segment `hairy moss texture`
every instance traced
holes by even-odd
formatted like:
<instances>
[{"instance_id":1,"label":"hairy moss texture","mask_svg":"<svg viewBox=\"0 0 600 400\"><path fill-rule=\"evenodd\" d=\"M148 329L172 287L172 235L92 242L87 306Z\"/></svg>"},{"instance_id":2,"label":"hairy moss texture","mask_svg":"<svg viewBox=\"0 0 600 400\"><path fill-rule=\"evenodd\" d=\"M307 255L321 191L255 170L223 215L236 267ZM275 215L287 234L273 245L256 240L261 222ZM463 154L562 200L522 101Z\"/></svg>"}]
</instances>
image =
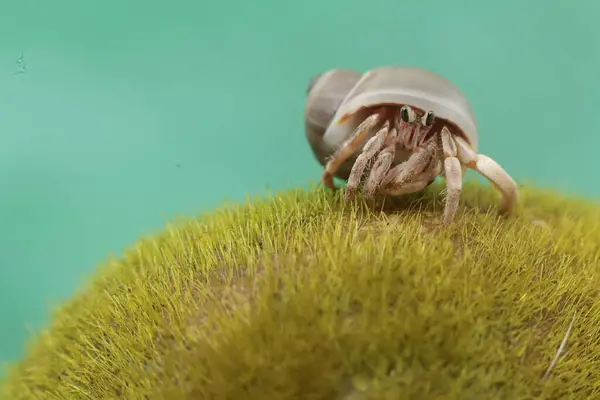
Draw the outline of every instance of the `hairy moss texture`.
<instances>
[{"instance_id":1,"label":"hairy moss texture","mask_svg":"<svg viewBox=\"0 0 600 400\"><path fill-rule=\"evenodd\" d=\"M345 205L340 193L334 195L319 189L290 191L238 206L229 206L197 219L178 222L159 235L141 240L120 259L108 262L94 280L55 313L52 324L32 341L27 357L12 367L2 387L3 399L167 399L347 399L600 399L600 206L532 188L522 188L522 199L515 216L506 219L496 215L497 195L493 189L470 181L463 190L463 199L455 223L447 228L440 226L443 195L438 184L421 194L382 200L373 208L360 200Z\"/></svg>"}]
</instances>

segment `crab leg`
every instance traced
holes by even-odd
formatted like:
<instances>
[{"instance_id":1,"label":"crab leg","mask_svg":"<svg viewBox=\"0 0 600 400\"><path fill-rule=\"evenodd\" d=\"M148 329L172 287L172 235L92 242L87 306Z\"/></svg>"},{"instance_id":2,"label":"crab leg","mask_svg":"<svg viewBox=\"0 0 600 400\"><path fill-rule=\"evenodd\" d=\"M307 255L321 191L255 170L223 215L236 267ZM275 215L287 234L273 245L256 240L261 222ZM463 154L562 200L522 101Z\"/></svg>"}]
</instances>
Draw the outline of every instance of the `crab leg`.
<instances>
[{"instance_id":1,"label":"crab leg","mask_svg":"<svg viewBox=\"0 0 600 400\"><path fill-rule=\"evenodd\" d=\"M422 190L431 183L439 173L441 169L436 156L436 140L431 140L423 147L418 147L416 151L406 162L391 169L382 182L382 193L396 195L404 194ZM445 126L440 133L443 153L443 166L446 178L447 192L443 219L443 223L447 225L453 220L458 208L462 186L462 170L458 155L457 147L449 130Z\"/></svg>"},{"instance_id":2,"label":"crab leg","mask_svg":"<svg viewBox=\"0 0 600 400\"><path fill-rule=\"evenodd\" d=\"M468 144L465 140L457 136L454 139L456 145L458 157L461 163L478 172L492 183L502 194L502 199L500 209L500 214L506 214L512 211L518 200L518 195L517 184L510 176L497 162L485 155L476 153Z\"/></svg>"},{"instance_id":3,"label":"crab leg","mask_svg":"<svg viewBox=\"0 0 600 400\"><path fill-rule=\"evenodd\" d=\"M363 188L363 196L368 199L372 198L380 185L383 178L387 174L391 167L395 157L397 142L398 131L396 129L392 129L386 139L385 147L381 151L377 157Z\"/></svg>"},{"instance_id":4,"label":"crab leg","mask_svg":"<svg viewBox=\"0 0 600 400\"><path fill-rule=\"evenodd\" d=\"M335 152L326 164L324 172L322 176L322 181L325 186L331 189L335 190L335 187L333 179L335 174L342 164L355 153L357 149L366 139L368 135L379 122L380 120L381 113L375 113L366 118L355 130L350 138L343 143Z\"/></svg>"},{"instance_id":5,"label":"crab leg","mask_svg":"<svg viewBox=\"0 0 600 400\"><path fill-rule=\"evenodd\" d=\"M391 140L395 140L396 133L395 129L389 130L389 122L386 121L382 128L366 143L361 154L357 158L353 166L347 182L347 186L345 192L345 200L349 201L355 197L358 186L368 162L374 157L376 153L380 151L385 144Z\"/></svg>"},{"instance_id":6,"label":"crab leg","mask_svg":"<svg viewBox=\"0 0 600 400\"><path fill-rule=\"evenodd\" d=\"M379 186L382 179L390 169L394 159L395 155L396 146L393 144L384 148L379 154L371 170L363 188L363 194L364 198L369 199L373 197Z\"/></svg>"},{"instance_id":7,"label":"crab leg","mask_svg":"<svg viewBox=\"0 0 600 400\"><path fill-rule=\"evenodd\" d=\"M394 190L395 187L404 187L408 182L412 182L415 178L424 172L431 164L433 158L435 158L436 148L436 144L434 140L432 140L423 147L418 147L412 155L404 162L390 169L381 182L381 186L386 188L386 190Z\"/></svg>"},{"instance_id":8,"label":"crab leg","mask_svg":"<svg viewBox=\"0 0 600 400\"><path fill-rule=\"evenodd\" d=\"M423 172L415 177L413 181L403 183L402 185L389 184L380 188L379 192L384 195L397 196L421 191L431 184L439 174L442 168L440 160L433 159L431 162Z\"/></svg>"},{"instance_id":9,"label":"crab leg","mask_svg":"<svg viewBox=\"0 0 600 400\"><path fill-rule=\"evenodd\" d=\"M441 132L441 136L444 158L444 167L447 189L443 219L443 223L447 225L451 223L457 211L462 189L462 170L457 151L457 146L448 128L444 126Z\"/></svg>"},{"instance_id":10,"label":"crab leg","mask_svg":"<svg viewBox=\"0 0 600 400\"><path fill-rule=\"evenodd\" d=\"M401 115L398 130L399 134L395 140L396 144L406 150L415 150L408 160L391 173L391 177L395 175L400 180L394 183L403 187L407 182L413 179L427 168L429 161L428 153L435 153L434 147L425 149L425 143L428 134L432 126L432 122L422 118L420 119L421 125L417 121L417 117L412 109L408 106L403 106L400 112L412 113L412 117L409 115L405 117ZM394 159L396 147L394 146L381 152L370 174L363 190L365 197L369 198L373 197L378 188L386 185L389 181L388 175ZM404 175L408 172L408 176Z\"/></svg>"},{"instance_id":11,"label":"crab leg","mask_svg":"<svg viewBox=\"0 0 600 400\"><path fill-rule=\"evenodd\" d=\"M407 183L402 186L396 186L392 188L384 188L380 190L381 194L392 196L396 196L414 193L418 192L424 189L432 183L432 180L424 177L422 179L420 176L412 182Z\"/></svg>"}]
</instances>

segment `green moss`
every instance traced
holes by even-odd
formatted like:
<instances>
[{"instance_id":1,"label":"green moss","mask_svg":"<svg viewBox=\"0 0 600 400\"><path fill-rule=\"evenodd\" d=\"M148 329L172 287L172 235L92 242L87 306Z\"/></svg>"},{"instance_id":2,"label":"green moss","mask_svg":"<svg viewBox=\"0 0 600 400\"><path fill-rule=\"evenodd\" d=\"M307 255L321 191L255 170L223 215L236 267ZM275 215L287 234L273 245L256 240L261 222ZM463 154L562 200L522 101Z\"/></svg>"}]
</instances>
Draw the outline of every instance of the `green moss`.
<instances>
[{"instance_id":1,"label":"green moss","mask_svg":"<svg viewBox=\"0 0 600 400\"><path fill-rule=\"evenodd\" d=\"M522 201L516 216L505 220L496 215L497 194L491 189L472 182L465 187L457 222L449 228L439 227L442 200L436 185L424 194L385 201L381 211L372 211L361 202L345 205L339 196L318 190L289 192L178 224L156 237L145 239L127 252L123 260L110 261L96 279L56 313L52 325L33 342L27 357L12 368L3 386L4 399L351 399L577 399L600 398L600 270L600 206L528 188L522 189ZM547 379L543 378L572 323L564 351Z\"/></svg>"}]
</instances>

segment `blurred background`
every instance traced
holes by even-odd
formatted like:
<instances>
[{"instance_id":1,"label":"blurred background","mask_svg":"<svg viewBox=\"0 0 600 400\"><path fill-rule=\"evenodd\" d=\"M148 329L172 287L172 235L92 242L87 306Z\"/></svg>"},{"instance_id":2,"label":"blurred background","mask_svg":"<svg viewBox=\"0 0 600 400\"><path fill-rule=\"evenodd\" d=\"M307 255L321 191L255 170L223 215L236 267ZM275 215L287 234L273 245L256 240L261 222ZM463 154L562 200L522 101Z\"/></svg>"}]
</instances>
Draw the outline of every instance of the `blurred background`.
<instances>
[{"instance_id":1,"label":"blurred background","mask_svg":"<svg viewBox=\"0 0 600 400\"><path fill-rule=\"evenodd\" d=\"M498 160L516 179L588 197L599 197L600 129L594 120L600 106L600 1L505 0L501 2L432 0L426 2L313 0L290 2L271 0L216 2L181 0L52 0L3 1L0 6L0 362L9 362L21 355L30 331L46 324L51 307L66 297L107 257L118 254L140 236L160 229L168 218L207 211L225 200L243 200L248 195L317 182L322 169L313 158L303 134L304 96L309 78L334 66L366 70L376 66L399 64L428 68L454 81L469 96L479 120L481 151Z\"/></svg>"}]
</instances>

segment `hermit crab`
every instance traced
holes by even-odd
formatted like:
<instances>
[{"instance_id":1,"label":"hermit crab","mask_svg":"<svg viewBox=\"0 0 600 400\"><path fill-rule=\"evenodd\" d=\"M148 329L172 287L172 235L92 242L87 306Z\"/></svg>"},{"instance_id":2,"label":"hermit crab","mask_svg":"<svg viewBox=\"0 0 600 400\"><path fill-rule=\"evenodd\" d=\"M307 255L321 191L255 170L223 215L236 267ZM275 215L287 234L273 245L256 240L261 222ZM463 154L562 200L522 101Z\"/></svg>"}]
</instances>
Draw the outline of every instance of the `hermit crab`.
<instances>
[{"instance_id":1,"label":"hermit crab","mask_svg":"<svg viewBox=\"0 0 600 400\"><path fill-rule=\"evenodd\" d=\"M458 209L463 177L467 167L476 171L486 178L501 192L502 200L500 210L502 214L510 213L518 201L518 192L516 183L499 164L487 156L478 153L478 136L477 125L473 110L465 95L453 83L434 73L420 68L393 66L375 68L363 74L352 69L334 69L314 77L309 83L305 114L305 132L315 157L325 168L322 179L325 186L334 189L334 176L348 181L344 197L348 200L354 197L365 170L371 167L363 187L363 194L367 199L378 193L385 195L400 195L419 191L427 187L439 176L445 176L447 189L443 219L444 224L451 223Z\"/></svg>"}]
</instances>

